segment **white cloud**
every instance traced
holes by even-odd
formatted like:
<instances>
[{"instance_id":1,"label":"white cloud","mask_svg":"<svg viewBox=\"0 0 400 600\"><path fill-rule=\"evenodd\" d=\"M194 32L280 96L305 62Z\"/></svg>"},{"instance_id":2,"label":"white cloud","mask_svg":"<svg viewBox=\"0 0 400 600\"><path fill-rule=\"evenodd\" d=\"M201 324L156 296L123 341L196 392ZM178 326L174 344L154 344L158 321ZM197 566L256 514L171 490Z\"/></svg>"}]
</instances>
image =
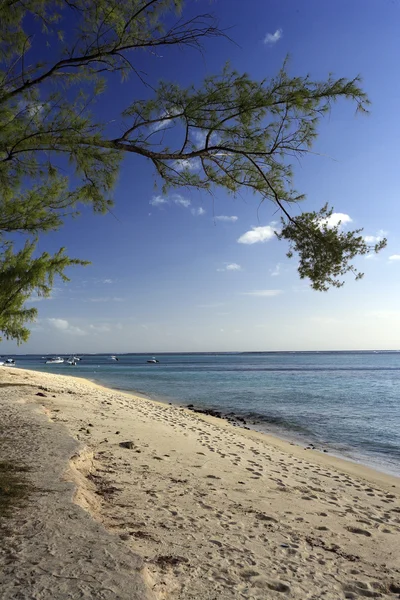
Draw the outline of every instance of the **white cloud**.
<instances>
[{"instance_id":1,"label":"white cloud","mask_svg":"<svg viewBox=\"0 0 400 600\"><path fill-rule=\"evenodd\" d=\"M64 319L54 318L48 318L47 321L51 327L59 331L70 334L77 335L86 335L86 332L80 328L76 326L71 325L68 321Z\"/></svg>"},{"instance_id":2,"label":"white cloud","mask_svg":"<svg viewBox=\"0 0 400 600\"><path fill-rule=\"evenodd\" d=\"M389 261L400 261L400 254L395 254L390 256L389 257Z\"/></svg>"},{"instance_id":3,"label":"white cloud","mask_svg":"<svg viewBox=\"0 0 400 600\"><path fill-rule=\"evenodd\" d=\"M270 272L271 276L276 276L280 275L281 266L279 262L275 267L274 269L270 269Z\"/></svg>"},{"instance_id":4,"label":"white cloud","mask_svg":"<svg viewBox=\"0 0 400 600\"><path fill-rule=\"evenodd\" d=\"M283 290L272 289L270 290L256 290L249 292L245 292L241 294L243 295L258 297L273 297L279 295L283 293Z\"/></svg>"},{"instance_id":5,"label":"white cloud","mask_svg":"<svg viewBox=\"0 0 400 600\"><path fill-rule=\"evenodd\" d=\"M270 224L270 225L258 227L254 227L249 231L248 231L238 238L238 243L244 244L248 244L263 243L268 241L274 238L277 231L277 229L274 224Z\"/></svg>"},{"instance_id":6,"label":"white cloud","mask_svg":"<svg viewBox=\"0 0 400 600\"><path fill-rule=\"evenodd\" d=\"M332 215L326 219L323 219L321 222L322 226L326 224L328 228L332 228L336 226L340 223L341 225L342 226L348 223L352 222L352 218L347 214L343 213L332 213Z\"/></svg>"},{"instance_id":7,"label":"white cloud","mask_svg":"<svg viewBox=\"0 0 400 600\"><path fill-rule=\"evenodd\" d=\"M155 206L161 206L164 204L168 204L168 201L161 196L157 195L159 196L153 196L149 203L150 205Z\"/></svg>"},{"instance_id":8,"label":"white cloud","mask_svg":"<svg viewBox=\"0 0 400 600\"><path fill-rule=\"evenodd\" d=\"M172 168L179 172L184 170L191 171L195 171L200 169L201 168L201 164L199 159L197 158L193 158L195 159L185 159L177 160L173 161L172 166Z\"/></svg>"},{"instance_id":9,"label":"white cloud","mask_svg":"<svg viewBox=\"0 0 400 600\"><path fill-rule=\"evenodd\" d=\"M201 207L197 207L199 208L195 208L191 209L192 214L195 216L201 216L205 214L207 212Z\"/></svg>"},{"instance_id":10,"label":"white cloud","mask_svg":"<svg viewBox=\"0 0 400 600\"><path fill-rule=\"evenodd\" d=\"M264 38L263 42L265 43L263 44L274 44L279 41L282 37L284 31L280 28L273 33L267 33Z\"/></svg>"},{"instance_id":11,"label":"white cloud","mask_svg":"<svg viewBox=\"0 0 400 600\"><path fill-rule=\"evenodd\" d=\"M238 218L237 216L233 216L219 215L220 216L216 216L215 219L216 221L229 222L235 222L239 219Z\"/></svg>"},{"instance_id":12,"label":"white cloud","mask_svg":"<svg viewBox=\"0 0 400 600\"><path fill-rule=\"evenodd\" d=\"M51 326L55 328L55 329L64 330L68 329L69 325L68 321L63 319L55 318L49 318L48 321Z\"/></svg>"},{"instance_id":13,"label":"white cloud","mask_svg":"<svg viewBox=\"0 0 400 600\"><path fill-rule=\"evenodd\" d=\"M92 324L88 327L90 327L90 329L96 332L101 333L109 332L110 330L110 326L106 324L94 325Z\"/></svg>"},{"instance_id":14,"label":"white cloud","mask_svg":"<svg viewBox=\"0 0 400 600\"><path fill-rule=\"evenodd\" d=\"M239 264L235 263L226 263L224 267L223 268L219 268L216 270L220 272L225 271L241 271L242 269L242 268Z\"/></svg>"},{"instance_id":15,"label":"white cloud","mask_svg":"<svg viewBox=\"0 0 400 600\"><path fill-rule=\"evenodd\" d=\"M376 234L374 237L374 235L370 235L364 236L364 241L367 243L375 244L380 242L387 234L387 232L383 230L379 230Z\"/></svg>"},{"instance_id":16,"label":"white cloud","mask_svg":"<svg viewBox=\"0 0 400 600\"><path fill-rule=\"evenodd\" d=\"M151 205L157 207L162 207L165 205L174 205L180 206L184 208L191 208L191 200L185 197L180 194L172 194L167 197L157 196L153 196L150 202ZM195 207L190 209L193 216L201 216L205 214L206 210L201 207Z\"/></svg>"},{"instance_id":17,"label":"white cloud","mask_svg":"<svg viewBox=\"0 0 400 600\"><path fill-rule=\"evenodd\" d=\"M190 206L191 202L189 199L185 198L179 194L173 194L171 197L171 201L176 204L182 206L186 208Z\"/></svg>"},{"instance_id":18,"label":"white cloud","mask_svg":"<svg viewBox=\"0 0 400 600\"><path fill-rule=\"evenodd\" d=\"M102 283L105 284L112 284L113 282L113 280L111 279L106 279L102 280Z\"/></svg>"}]
</instances>

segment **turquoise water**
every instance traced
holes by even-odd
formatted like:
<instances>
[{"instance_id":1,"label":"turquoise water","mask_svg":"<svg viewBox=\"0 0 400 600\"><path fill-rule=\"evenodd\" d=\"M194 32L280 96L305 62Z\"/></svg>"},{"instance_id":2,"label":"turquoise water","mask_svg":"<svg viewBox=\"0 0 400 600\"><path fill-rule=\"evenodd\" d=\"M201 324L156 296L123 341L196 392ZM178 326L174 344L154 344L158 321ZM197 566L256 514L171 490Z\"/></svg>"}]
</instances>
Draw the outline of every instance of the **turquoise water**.
<instances>
[{"instance_id":1,"label":"turquoise water","mask_svg":"<svg viewBox=\"0 0 400 600\"><path fill-rule=\"evenodd\" d=\"M68 365L45 365L43 358L36 356L16 356L17 366L44 371L85 377L114 388L139 392L152 398L185 405L191 403L200 408L213 408L225 413L232 412L245 418L250 426L289 438L296 439L373 466L384 471L400 475L400 352L332 352L310 353L286 353L206 354L158 354L159 365L147 364L148 355L118 355L119 361L112 361L108 355L86 355L75 368Z\"/></svg>"}]
</instances>

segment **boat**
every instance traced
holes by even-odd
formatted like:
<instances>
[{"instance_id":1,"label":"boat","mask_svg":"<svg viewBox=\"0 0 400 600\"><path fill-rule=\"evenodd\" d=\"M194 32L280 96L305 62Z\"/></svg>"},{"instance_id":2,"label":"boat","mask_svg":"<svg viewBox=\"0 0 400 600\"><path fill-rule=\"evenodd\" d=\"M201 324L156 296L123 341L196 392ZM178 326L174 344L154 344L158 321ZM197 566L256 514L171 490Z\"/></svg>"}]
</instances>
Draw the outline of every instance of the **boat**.
<instances>
[{"instance_id":1,"label":"boat","mask_svg":"<svg viewBox=\"0 0 400 600\"><path fill-rule=\"evenodd\" d=\"M16 364L14 359L10 358L6 359L6 360L4 364L7 366L15 366L15 364Z\"/></svg>"},{"instance_id":2,"label":"boat","mask_svg":"<svg viewBox=\"0 0 400 600\"><path fill-rule=\"evenodd\" d=\"M154 357L152 357L152 359L147 360L147 363L154 364L156 364L160 362Z\"/></svg>"},{"instance_id":3,"label":"boat","mask_svg":"<svg viewBox=\"0 0 400 600\"><path fill-rule=\"evenodd\" d=\"M67 363L72 366L76 366L77 365L77 361L76 357L72 356L67 360Z\"/></svg>"},{"instance_id":4,"label":"boat","mask_svg":"<svg viewBox=\"0 0 400 600\"><path fill-rule=\"evenodd\" d=\"M110 357L112 360L119 361L118 357L117 357L114 355L113 355Z\"/></svg>"},{"instance_id":5,"label":"boat","mask_svg":"<svg viewBox=\"0 0 400 600\"><path fill-rule=\"evenodd\" d=\"M54 357L47 360L46 360L45 364L59 364L64 363L64 359L60 357Z\"/></svg>"}]
</instances>

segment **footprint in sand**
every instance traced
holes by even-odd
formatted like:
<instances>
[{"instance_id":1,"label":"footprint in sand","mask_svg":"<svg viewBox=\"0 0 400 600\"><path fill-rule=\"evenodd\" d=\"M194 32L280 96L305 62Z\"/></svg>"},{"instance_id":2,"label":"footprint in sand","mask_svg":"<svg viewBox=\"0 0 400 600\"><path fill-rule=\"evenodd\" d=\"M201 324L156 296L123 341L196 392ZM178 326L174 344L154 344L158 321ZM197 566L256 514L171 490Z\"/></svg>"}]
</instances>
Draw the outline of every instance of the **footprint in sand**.
<instances>
[{"instance_id":1,"label":"footprint in sand","mask_svg":"<svg viewBox=\"0 0 400 600\"><path fill-rule=\"evenodd\" d=\"M350 532L356 534L363 535L367 537L371 537L373 535L368 530L360 528L361 527L351 526L347 526L346 529Z\"/></svg>"}]
</instances>

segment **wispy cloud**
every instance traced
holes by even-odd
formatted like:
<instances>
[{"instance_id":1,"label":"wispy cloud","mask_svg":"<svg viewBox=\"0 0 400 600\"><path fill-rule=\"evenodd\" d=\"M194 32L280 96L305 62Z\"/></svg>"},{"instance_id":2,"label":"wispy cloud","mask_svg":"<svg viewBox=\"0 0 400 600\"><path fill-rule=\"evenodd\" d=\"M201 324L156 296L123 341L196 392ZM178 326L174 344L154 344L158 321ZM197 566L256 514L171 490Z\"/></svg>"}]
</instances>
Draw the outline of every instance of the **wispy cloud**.
<instances>
[{"instance_id":1,"label":"wispy cloud","mask_svg":"<svg viewBox=\"0 0 400 600\"><path fill-rule=\"evenodd\" d=\"M238 218L237 216L218 215L220 216L216 216L213 218L217 221L228 222L235 222L239 219Z\"/></svg>"},{"instance_id":2,"label":"wispy cloud","mask_svg":"<svg viewBox=\"0 0 400 600\"><path fill-rule=\"evenodd\" d=\"M86 332L82 329L76 326L71 325L68 320L57 318L47 318L47 322L52 328L65 333L70 334L82 336L82 335L86 335Z\"/></svg>"},{"instance_id":3,"label":"wispy cloud","mask_svg":"<svg viewBox=\"0 0 400 600\"><path fill-rule=\"evenodd\" d=\"M168 201L166 199L159 195L155 196L153 196L149 203L150 205L158 207L168 203Z\"/></svg>"},{"instance_id":4,"label":"wispy cloud","mask_svg":"<svg viewBox=\"0 0 400 600\"><path fill-rule=\"evenodd\" d=\"M283 293L283 290L275 289L268 289L266 290L256 290L248 292L243 292L242 295L258 297L272 297L277 296Z\"/></svg>"},{"instance_id":5,"label":"wispy cloud","mask_svg":"<svg viewBox=\"0 0 400 600\"><path fill-rule=\"evenodd\" d=\"M151 133L155 133L169 126L176 115L180 112L178 108L171 108L162 112L159 116L159 121L150 125L149 128Z\"/></svg>"},{"instance_id":6,"label":"wispy cloud","mask_svg":"<svg viewBox=\"0 0 400 600\"><path fill-rule=\"evenodd\" d=\"M190 199L180 194L175 193L165 197L159 195L157 196L153 196L150 202L151 205L160 208L161 207L176 205L188 209L190 208L190 211L193 216L202 216L206 214L206 210L202 207L195 207L191 208L192 204Z\"/></svg>"},{"instance_id":7,"label":"wispy cloud","mask_svg":"<svg viewBox=\"0 0 400 600\"><path fill-rule=\"evenodd\" d=\"M242 268L239 264L235 263L225 263L225 265L223 268L219 268L216 270L220 272L227 271L241 271L242 269Z\"/></svg>"},{"instance_id":8,"label":"wispy cloud","mask_svg":"<svg viewBox=\"0 0 400 600\"><path fill-rule=\"evenodd\" d=\"M279 262L274 268L275 269L270 269L270 272L271 276L280 276L281 266Z\"/></svg>"},{"instance_id":9,"label":"wispy cloud","mask_svg":"<svg viewBox=\"0 0 400 600\"><path fill-rule=\"evenodd\" d=\"M159 195L153 196L149 202L149 204L156 207L160 207L166 205L174 204L182 206L186 208L191 205L191 201L179 194L172 194L171 196L165 197Z\"/></svg>"},{"instance_id":10,"label":"wispy cloud","mask_svg":"<svg viewBox=\"0 0 400 600\"><path fill-rule=\"evenodd\" d=\"M400 261L400 254L395 254L390 256L389 257L388 261Z\"/></svg>"},{"instance_id":11,"label":"wispy cloud","mask_svg":"<svg viewBox=\"0 0 400 600\"><path fill-rule=\"evenodd\" d=\"M102 282L104 284L112 284L113 282L113 280L111 279L103 279Z\"/></svg>"},{"instance_id":12,"label":"wispy cloud","mask_svg":"<svg viewBox=\"0 0 400 600\"><path fill-rule=\"evenodd\" d=\"M197 207L199 208L195 208L191 209L191 213L195 216L201 216L205 214L207 212L201 207Z\"/></svg>"},{"instance_id":13,"label":"wispy cloud","mask_svg":"<svg viewBox=\"0 0 400 600\"><path fill-rule=\"evenodd\" d=\"M179 172L186 170L189 171L196 171L200 169L201 167L201 163L199 159L197 158L193 158L195 159L185 159L177 160L173 161L172 166L172 168Z\"/></svg>"},{"instance_id":14,"label":"wispy cloud","mask_svg":"<svg viewBox=\"0 0 400 600\"><path fill-rule=\"evenodd\" d=\"M184 207L187 208L191 205L191 201L188 199L184 197L179 194L172 194L170 198L173 203Z\"/></svg>"},{"instance_id":15,"label":"wispy cloud","mask_svg":"<svg viewBox=\"0 0 400 600\"><path fill-rule=\"evenodd\" d=\"M238 243L251 245L257 243L263 243L268 241L274 238L279 229L272 222L270 225L258 227L254 227L248 231L238 238Z\"/></svg>"},{"instance_id":16,"label":"wispy cloud","mask_svg":"<svg viewBox=\"0 0 400 600\"><path fill-rule=\"evenodd\" d=\"M267 45L272 45L276 43L281 39L283 34L283 30L280 28L273 33L267 33L264 38L263 42Z\"/></svg>"}]
</instances>

